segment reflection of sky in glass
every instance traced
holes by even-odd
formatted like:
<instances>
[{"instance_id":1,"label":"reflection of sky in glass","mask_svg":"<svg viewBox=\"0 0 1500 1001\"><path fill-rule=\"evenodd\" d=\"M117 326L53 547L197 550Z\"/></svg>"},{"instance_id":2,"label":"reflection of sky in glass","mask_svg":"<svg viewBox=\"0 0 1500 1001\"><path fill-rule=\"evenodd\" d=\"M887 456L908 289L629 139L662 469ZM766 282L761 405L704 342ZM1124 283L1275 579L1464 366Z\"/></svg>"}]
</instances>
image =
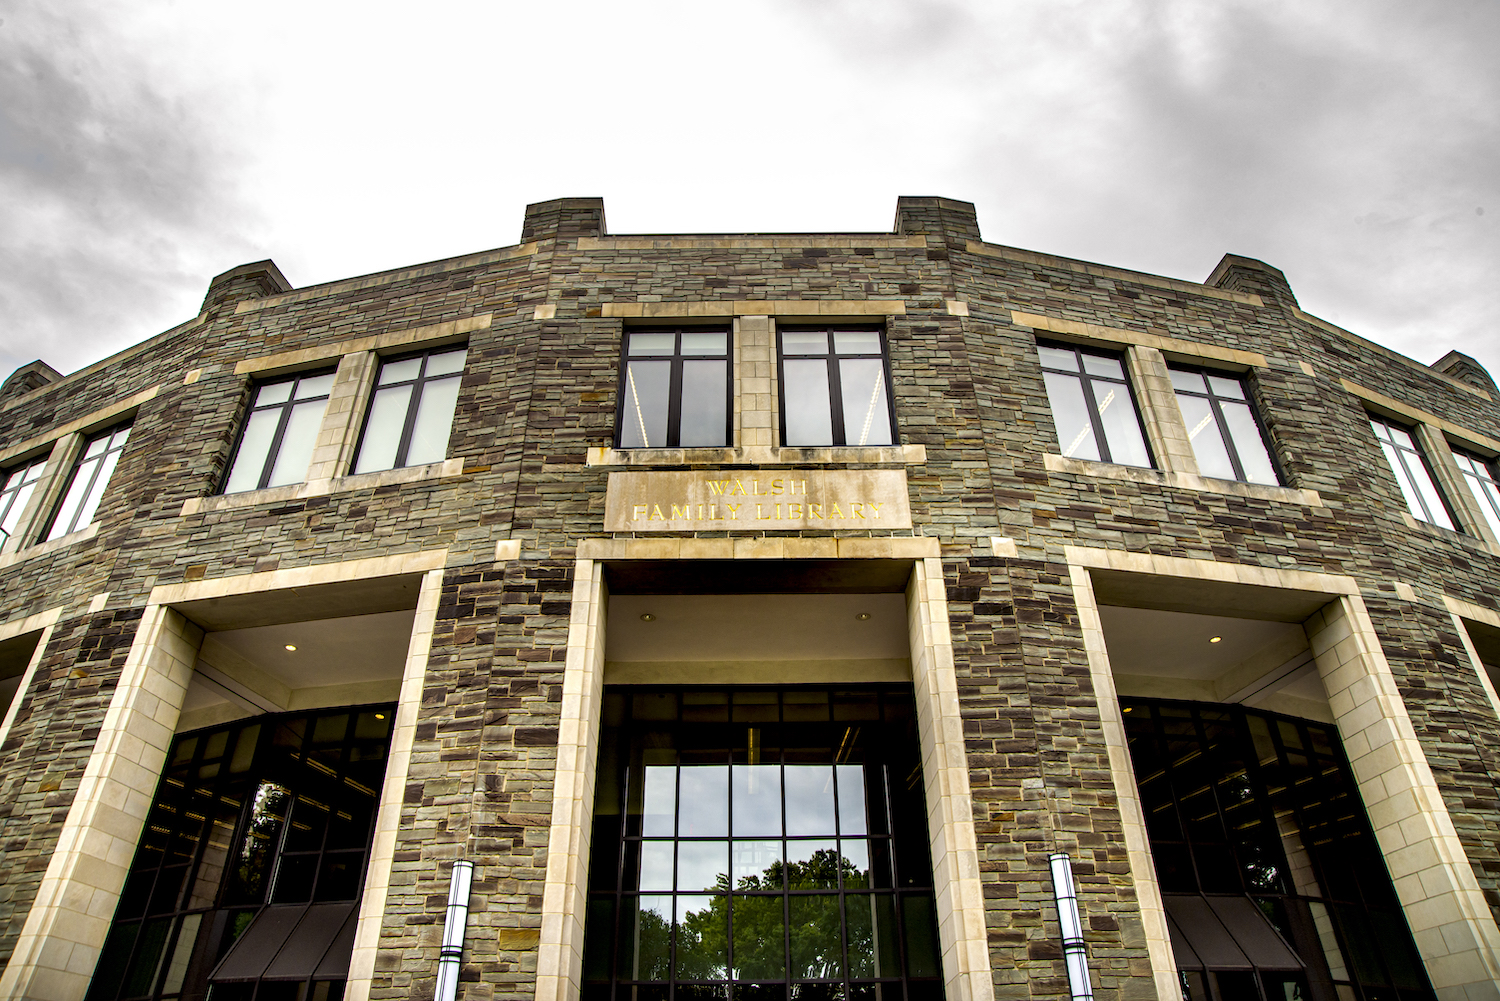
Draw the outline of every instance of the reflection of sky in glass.
<instances>
[{"instance_id":1,"label":"reflection of sky in glass","mask_svg":"<svg viewBox=\"0 0 1500 1001\"><path fill-rule=\"evenodd\" d=\"M754 836L775 836L781 834L780 770L777 765L734 765L733 770L733 816L734 834Z\"/></svg>"},{"instance_id":2,"label":"reflection of sky in glass","mask_svg":"<svg viewBox=\"0 0 1500 1001\"><path fill-rule=\"evenodd\" d=\"M688 837L712 837L728 835L728 768L724 766L684 766L681 770L681 819L678 835Z\"/></svg>"},{"instance_id":3,"label":"reflection of sky in glass","mask_svg":"<svg viewBox=\"0 0 1500 1001\"><path fill-rule=\"evenodd\" d=\"M764 875L765 871L781 859L781 841L747 841L735 840L732 849L731 884L736 887L740 886L742 880L749 878L761 879Z\"/></svg>"},{"instance_id":4,"label":"reflection of sky in glass","mask_svg":"<svg viewBox=\"0 0 1500 1001\"><path fill-rule=\"evenodd\" d=\"M673 853L674 841L644 841L641 848L641 867L639 888L645 891L671 891L673 883Z\"/></svg>"},{"instance_id":5,"label":"reflection of sky in glass","mask_svg":"<svg viewBox=\"0 0 1500 1001\"><path fill-rule=\"evenodd\" d=\"M728 843L724 841L690 842L679 842L677 888L684 891L715 889L720 876L728 873Z\"/></svg>"},{"instance_id":6,"label":"reflection of sky in glass","mask_svg":"<svg viewBox=\"0 0 1500 1001\"><path fill-rule=\"evenodd\" d=\"M840 765L836 767L838 783L840 832L845 835L861 835L866 833L864 773L863 765Z\"/></svg>"},{"instance_id":7,"label":"reflection of sky in glass","mask_svg":"<svg viewBox=\"0 0 1500 1001\"><path fill-rule=\"evenodd\" d=\"M646 766L643 817L643 834L650 836L670 836L674 833L675 766Z\"/></svg>"},{"instance_id":8,"label":"reflection of sky in glass","mask_svg":"<svg viewBox=\"0 0 1500 1001\"><path fill-rule=\"evenodd\" d=\"M826 765L786 765L785 769L786 833L790 836L835 834L835 817L833 789L833 769Z\"/></svg>"}]
</instances>

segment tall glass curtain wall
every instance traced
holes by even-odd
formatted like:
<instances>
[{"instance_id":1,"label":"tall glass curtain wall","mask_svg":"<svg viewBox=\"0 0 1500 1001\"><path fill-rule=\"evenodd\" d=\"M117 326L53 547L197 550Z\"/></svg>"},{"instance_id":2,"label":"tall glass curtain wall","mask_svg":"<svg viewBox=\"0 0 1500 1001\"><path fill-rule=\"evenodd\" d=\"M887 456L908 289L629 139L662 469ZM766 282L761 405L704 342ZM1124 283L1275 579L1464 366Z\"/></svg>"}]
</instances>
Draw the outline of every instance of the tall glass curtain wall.
<instances>
[{"instance_id":1,"label":"tall glass curtain wall","mask_svg":"<svg viewBox=\"0 0 1500 1001\"><path fill-rule=\"evenodd\" d=\"M389 746L394 705L251 718L176 737L87 997L89 1001L156 999L231 1001L334 1001L341 998L352 946L355 919Z\"/></svg>"},{"instance_id":2,"label":"tall glass curtain wall","mask_svg":"<svg viewBox=\"0 0 1500 1001\"><path fill-rule=\"evenodd\" d=\"M910 686L854 688L606 689L594 819L584 959L584 1001L669 1001L676 998L937 1000L942 992L924 795Z\"/></svg>"},{"instance_id":3,"label":"tall glass curtain wall","mask_svg":"<svg viewBox=\"0 0 1500 1001\"><path fill-rule=\"evenodd\" d=\"M1121 706L1158 879L1167 909L1186 1001L1294 1001L1429 1001L1434 998L1333 726L1230 706L1125 698ZM1302 969L1267 970L1256 955L1286 953L1277 942L1264 943L1263 915L1274 929Z\"/></svg>"}]
</instances>

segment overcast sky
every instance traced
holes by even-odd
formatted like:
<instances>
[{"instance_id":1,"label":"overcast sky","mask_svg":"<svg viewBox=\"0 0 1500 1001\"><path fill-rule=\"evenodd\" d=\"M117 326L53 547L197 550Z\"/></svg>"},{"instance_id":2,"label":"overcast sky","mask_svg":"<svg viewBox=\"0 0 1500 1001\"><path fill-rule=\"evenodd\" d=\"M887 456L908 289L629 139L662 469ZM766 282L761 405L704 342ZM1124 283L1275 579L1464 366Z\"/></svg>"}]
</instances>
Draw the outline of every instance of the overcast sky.
<instances>
[{"instance_id":1,"label":"overcast sky","mask_svg":"<svg viewBox=\"0 0 1500 1001\"><path fill-rule=\"evenodd\" d=\"M1233 2L1112 0L619 2L360 4L0 0L0 377L38 356L67 373L194 316L214 273L270 256L296 287L517 243L525 203L563 196L603 196L611 232L888 231L898 194L938 195L975 201L986 240L1202 282L1225 251L1260 258L1286 271L1304 309L1428 363L1458 348L1500 373L1500 5L1491 0Z\"/></svg>"}]
</instances>

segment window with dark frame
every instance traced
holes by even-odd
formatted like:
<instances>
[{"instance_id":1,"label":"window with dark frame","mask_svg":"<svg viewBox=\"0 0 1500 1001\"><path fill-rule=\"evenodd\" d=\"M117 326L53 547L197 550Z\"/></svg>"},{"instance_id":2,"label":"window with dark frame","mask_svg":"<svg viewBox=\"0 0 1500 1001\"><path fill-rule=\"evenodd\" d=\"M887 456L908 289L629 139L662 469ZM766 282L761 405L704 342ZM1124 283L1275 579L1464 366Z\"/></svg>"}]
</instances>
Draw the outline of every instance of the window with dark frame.
<instances>
[{"instance_id":1,"label":"window with dark frame","mask_svg":"<svg viewBox=\"0 0 1500 1001\"><path fill-rule=\"evenodd\" d=\"M41 476L46 464L46 455L12 468L4 477L4 486L0 490L0 546L10 540L18 528L20 520Z\"/></svg>"},{"instance_id":2,"label":"window with dark frame","mask_svg":"<svg viewBox=\"0 0 1500 1001\"><path fill-rule=\"evenodd\" d=\"M1485 519L1495 533L1500 537L1500 483L1496 480L1491 461L1453 447L1452 454Z\"/></svg>"},{"instance_id":3,"label":"window with dark frame","mask_svg":"<svg viewBox=\"0 0 1500 1001\"><path fill-rule=\"evenodd\" d=\"M1456 526L1436 485L1427 463L1410 431L1375 416L1370 416L1371 426L1412 515L1419 520L1451 530L1456 530Z\"/></svg>"},{"instance_id":4,"label":"window with dark frame","mask_svg":"<svg viewBox=\"0 0 1500 1001\"><path fill-rule=\"evenodd\" d=\"M445 460L467 353L466 346L437 348L418 354L381 360L353 470L355 474L439 462Z\"/></svg>"},{"instance_id":5,"label":"window with dark frame","mask_svg":"<svg viewBox=\"0 0 1500 1001\"><path fill-rule=\"evenodd\" d=\"M1281 485L1272 459L1270 445L1253 409L1243 378L1222 373L1169 365L1171 379L1201 475L1267 485Z\"/></svg>"},{"instance_id":6,"label":"window with dark frame","mask_svg":"<svg viewBox=\"0 0 1500 1001\"><path fill-rule=\"evenodd\" d=\"M128 438L132 426L127 423L93 435L87 440L71 474L62 499L54 513L44 537L44 541L50 541L87 527L92 521Z\"/></svg>"},{"instance_id":7,"label":"window with dark frame","mask_svg":"<svg viewBox=\"0 0 1500 1001\"><path fill-rule=\"evenodd\" d=\"M334 370L325 370L263 383L258 386L223 489L225 494L299 483L305 480L335 376Z\"/></svg>"},{"instance_id":8,"label":"window with dark frame","mask_svg":"<svg viewBox=\"0 0 1500 1001\"><path fill-rule=\"evenodd\" d=\"M592 837L583 962L583 1001L722 999L942 1001L943 989L924 793L911 686L672 689L640 686L606 688Z\"/></svg>"},{"instance_id":9,"label":"window with dark frame","mask_svg":"<svg viewBox=\"0 0 1500 1001\"><path fill-rule=\"evenodd\" d=\"M1150 468L1154 465L1121 356L1059 344L1038 343L1038 352L1063 457Z\"/></svg>"},{"instance_id":10,"label":"window with dark frame","mask_svg":"<svg viewBox=\"0 0 1500 1001\"><path fill-rule=\"evenodd\" d=\"M792 447L847 446L885 446L895 444L895 420L888 367L885 332L882 328L832 327L807 328L785 327L778 329L778 352L782 445Z\"/></svg>"},{"instance_id":11,"label":"window with dark frame","mask_svg":"<svg viewBox=\"0 0 1500 1001\"><path fill-rule=\"evenodd\" d=\"M621 449L729 446L732 442L732 367L730 363L731 331L726 328L627 328L624 336L621 385L617 417L617 444Z\"/></svg>"}]
</instances>

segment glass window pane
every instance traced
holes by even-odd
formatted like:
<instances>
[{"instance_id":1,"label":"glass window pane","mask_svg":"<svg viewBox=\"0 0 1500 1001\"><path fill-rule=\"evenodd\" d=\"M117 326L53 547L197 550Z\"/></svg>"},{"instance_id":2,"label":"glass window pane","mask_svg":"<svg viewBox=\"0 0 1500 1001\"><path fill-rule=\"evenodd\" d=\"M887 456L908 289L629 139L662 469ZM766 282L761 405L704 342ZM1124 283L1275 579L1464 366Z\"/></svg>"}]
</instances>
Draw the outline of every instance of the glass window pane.
<instances>
[{"instance_id":1,"label":"glass window pane","mask_svg":"<svg viewBox=\"0 0 1500 1001\"><path fill-rule=\"evenodd\" d=\"M628 977L641 980L665 980L669 977L670 935L673 911L673 897L669 896L639 896L636 916L633 954L627 959Z\"/></svg>"},{"instance_id":2,"label":"glass window pane","mask_svg":"<svg viewBox=\"0 0 1500 1001\"><path fill-rule=\"evenodd\" d=\"M394 383L415 379L419 375L422 359L418 357L395 362L385 363L381 367L378 385L384 386Z\"/></svg>"},{"instance_id":3,"label":"glass window pane","mask_svg":"<svg viewBox=\"0 0 1500 1001\"><path fill-rule=\"evenodd\" d=\"M835 331L833 335L835 352L839 354L880 354L881 350L879 333L874 331Z\"/></svg>"},{"instance_id":4,"label":"glass window pane","mask_svg":"<svg viewBox=\"0 0 1500 1001\"><path fill-rule=\"evenodd\" d=\"M733 770L733 833L737 836L779 836L782 831L780 767L776 765L734 765Z\"/></svg>"},{"instance_id":5,"label":"glass window pane","mask_svg":"<svg viewBox=\"0 0 1500 1001\"><path fill-rule=\"evenodd\" d=\"M726 351L727 332L721 331L709 332L682 332L681 337L681 346L680 353L684 355L725 355Z\"/></svg>"},{"instance_id":6,"label":"glass window pane","mask_svg":"<svg viewBox=\"0 0 1500 1001\"><path fill-rule=\"evenodd\" d=\"M643 822L642 833L649 836L673 836L675 826L676 766L649 766L645 767Z\"/></svg>"},{"instance_id":7,"label":"glass window pane","mask_svg":"<svg viewBox=\"0 0 1500 1001\"><path fill-rule=\"evenodd\" d=\"M902 897L902 906L907 948L908 975L915 977L933 977L941 975L935 916L932 899L925 895L908 894Z\"/></svg>"},{"instance_id":8,"label":"glass window pane","mask_svg":"<svg viewBox=\"0 0 1500 1001\"><path fill-rule=\"evenodd\" d=\"M621 448L664 448L666 441L671 363L666 361L639 362L631 361L627 366L621 422Z\"/></svg>"},{"instance_id":9,"label":"glass window pane","mask_svg":"<svg viewBox=\"0 0 1500 1001\"><path fill-rule=\"evenodd\" d=\"M114 432L110 439L109 444L109 448L121 448L126 442L131 431L131 427L126 427Z\"/></svg>"},{"instance_id":10,"label":"glass window pane","mask_svg":"<svg viewBox=\"0 0 1500 1001\"><path fill-rule=\"evenodd\" d=\"M827 362L821 359L783 359L783 398L786 438L783 444L789 446L825 446L833 444Z\"/></svg>"},{"instance_id":11,"label":"glass window pane","mask_svg":"<svg viewBox=\"0 0 1500 1001\"><path fill-rule=\"evenodd\" d=\"M257 392L254 407L258 408L287 402L290 398L293 387L293 381L289 380L282 382L272 383L261 386Z\"/></svg>"},{"instance_id":12,"label":"glass window pane","mask_svg":"<svg viewBox=\"0 0 1500 1001\"><path fill-rule=\"evenodd\" d=\"M728 834L728 789L729 767L720 765L688 765L681 768L681 819L679 835L686 837L720 837Z\"/></svg>"},{"instance_id":13,"label":"glass window pane","mask_svg":"<svg viewBox=\"0 0 1500 1001\"><path fill-rule=\"evenodd\" d=\"M14 533L24 512L36 485L34 481L22 486L12 494L9 506L0 525L0 531L7 537Z\"/></svg>"},{"instance_id":14,"label":"glass window pane","mask_svg":"<svg viewBox=\"0 0 1500 1001\"><path fill-rule=\"evenodd\" d=\"M1119 359L1111 357L1082 353L1082 358L1085 372L1092 376L1106 377L1123 381L1126 378Z\"/></svg>"},{"instance_id":15,"label":"glass window pane","mask_svg":"<svg viewBox=\"0 0 1500 1001\"><path fill-rule=\"evenodd\" d=\"M861 839L846 839L839 841L840 848L842 872L845 888L850 889L869 888L869 843Z\"/></svg>"},{"instance_id":16,"label":"glass window pane","mask_svg":"<svg viewBox=\"0 0 1500 1001\"><path fill-rule=\"evenodd\" d=\"M737 980L782 980L786 972L783 898L778 896L733 897L733 978Z\"/></svg>"},{"instance_id":17,"label":"glass window pane","mask_svg":"<svg viewBox=\"0 0 1500 1001\"><path fill-rule=\"evenodd\" d=\"M876 358L866 359L844 359L839 362L846 444L858 446L873 445L887 445L892 443L883 360Z\"/></svg>"},{"instance_id":18,"label":"glass window pane","mask_svg":"<svg viewBox=\"0 0 1500 1001\"><path fill-rule=\"evenodd\" d=\"M1239 380L1217 376L1208 376L1209 385L1216 396L1227 399L1245 400L1245 396L1242 384Z\"/></svg>"},{"instance_id":19,"label":"glass window pane","mask_svg":"<svg viewBox=\"0 0 1500 1001\"><path fill-rule=\"evenodd\" d=\"M732 843L730 879L733 888L738 890L755 889L779 889L783 887L782 841L743 841L737 840Z\"/></svg>"},{"instance_id":20,"label":"glass window pane","mask_svg":"<svg viewBox=\"0 0 1500 1001\"><path fill-rule=\"evenodd\" d=\"M791 956L791 979L826 979L843 977L842 948L842 925L838 896L832 893L789 897Z\"/></svg>"},{"instance_id":21,"label":"glass window pane","mask_svg":"<svg viewBox=\"0 0 1500 1001\"><path fill-rule=\"evenodd\" d=\"M405 464L411 466L443 461L447 456L448 446L461 380L457 376L441 380L424 383Z\"/></svg>"},{"instance_id":22,"label":"glass window pane","mask_svg":"<svg viewBox=\"0 0 1500 1001\"><path fill-rule=\"evenodd\" d=\"M1470 476L1464 476L1474 494L1485 517L1495 532L1500 536L1500 491L1494 481L1487 478L1483 479ZM24 503L18 500L18 504Z\"/></svg>"},{"instance_id":23,"label":"glass window pane","mask_svg":"<svg viewBox=\"0 0 1500 1001\"><path fill-rule=\"evenodd\" d=\"M682 841L678 847L678 868L676 888L681 891L729 889L728 841Z\"/></svg>"},{"instance_id":24,"label":"glass window pane","mask_svg":"<svg viewBox=\"0 0 1500 1001\"><path fill-rule=\"evenodd\" d=\"M234 493L258 488L281 412L280 407L252 413L246 424L239 449L225 487L225 493Z\"/></svg>"},{"instance_id":25,"label":"glass window pane","mask_svg":"<svg viewBox=\"0 0 1500 1001\"><path fill-rule=\"evenodd\" d=\"M1387 430L1391 441L1402 448L1409 450L1416 450L1417 446L1409 433L1393 426L1388 426Z\"/></svg>"},{"instance_id":26,"label":"glass window pane","mask_svg":"<svg viewBox=\"0 0 1500 1001\"><path fill-rule=\"evenodd\" d=\"M122 454L122 450L113 450L104 454L100 461L99 468L92 487L80 506L74 520L75 530L83 528L92 523L113 472Z\"/></svg>"},{"instance_id":27,"label":"glass window pane","mask_svg":"<svg viewBox=\"0 0 1500 1001\"><path fill-rule=\"evenodd\" d=\"M375 394L354 472L359 473L393 468L406 417L412 388L409 384L397 387L378 390Z\"/></svg>"},{"instance_id":28,"label":"glass window pane","mask_svg":"<svg viewBox=\"0 0 1500 1001\"><path fill-rule=\"evenodd\" d=\"M628 353L631 357L657 355L670 355L674 353L676 341L676 333L634 333L629 335Z\"/></svg>"},{"instance_id":29,"label":"glass window pane","mask_svg":"<svg viewBox=\"0 0 1500 1001\"><path fill-rule=\"evenodd\" d=\"M728 941L727 917L729 910L729 898L724 896L682 896L677 898L677 928L676 977L680 980L712 980L725 978L728 971L727 945Z\"/></svg>"},{"instance_id":30,"label":"glass window pane","mask_svg":"<svg viewBox=\"0 0 1500 1001\"><path fill-rule=\"evenodd\" d=\"M1079 368L1076 355L1073 351L1038 345L1038 351L1041 362L1044 367L1071 372L1077 372Z\"/></svg>"},{"instance_id":31,"label":"glass window pane","mask_svg":"<svg viewBox=\"0 0 1500 1001\"><path fill-rule=\"evenodd\" d=\"M1274 485L1279 483L1272 461L1259 427L1248 404L1227 402L1220 405L1247 482Z\"/></svg>"},{"instance_id":32,"label":"glass window pane","mask_svg":"<svg viewBox=\"0 0 1500 1001\"><path fill-rule=\"evenodd\" d=\"M1371 419L1371 426L1378 439L1385 441L1390 440L1390 428L1382 422Z\"/></svg>"},{"instance_id":33,"label":"glass window pane","mask_svg":"<svg viewBox=\"0 0 1500 1001\"><path fill-rule=\"evenodd\" d=\"M1175 369L1169 370L1174 389L1199 393L1206 392L1203 374L1198 372L1184 371Z\"/></svg>"},{"instance_id":34,"label":"glass window pane","mask_svg":"<svg viewBox=\"0 0 1500 1001\"><path fill-rule=\"evenodd\" d=\"M296 395L297 400L304 400L316 397L329 395L336 374L332 372L300 380L297 386Z\"/></svg>"},{"instance_id":35,"label":"glass window pane","mask_svg":"<svg viewBox=\"0 0 1500 1001\"><path fill-rule=\"evenodd\" d=\"M1226 479L1235 479L1234 469L1207 398L1178 394L1177 399L1201 474L1205 476Z\"/></svg>"},{"instance_id":36,"label":"glass window pane","mask_svg":"<svg viewBox=\"0 0 1500 1001\"><path fill-rule=\"evenodd\" d=\"M1426 504L1428 515L1427 520L1434 524L1450 529L1454 527L1447 513L1441 498L1423 462L1417 453L1402 451L1401 457L1405 463L1416 486Z\"/></svg>"},{"instance_id":37,"label":"glass window pane","mask_svg":"<svg viewBox=\"0 0 1500 1001\"><path fill-rule=\"evenodd\" d=\"M826 331L782 331L781 337L783 355L827 354L828 350L828 336Z\"/></svg>"},{"instance_id":38,"label":"glass window pane","mask_svg":"<svg viewBox=\"0 0 1500 1001\"><path fill-rule=\"evenodd\" d=\"M836 767L838 787L840 832L845 836L866 834L864 770L863 765L840 765Z\"/></svg>"},{"instance_id":39,"label":"glass window pane","mask_svg":"<svg viewBox=\"0 0 1500 1001\"><path fill-rule=\"evenodd\" d=\"M462 372L466 361L467 348L434 353L428 357L424 375L427 378Z\"/></svg>"},{"instance_id":40,"label":"glass window pane","mask_svg":"<svg viewBox=\"0 0 1500 1001\"><path fill-rule=\"evenodd\" d=\"M834 771L829 765L789 765L785 767L784 779L785 789L786 830L787 836L831 835L835 833Z\"/></svg>"},{"instance_id":41,"label":"glass window pane","mask_svg":"<svg viewBox=\"0 0 1500 1001\"><path fill-rule=\"evenodd\" d=\"M1043 375L1057 430L1062 456L1097 461L1100 455L1080 382L1077 377L1048 372Z\"/></svg>"},{"instance_id":42,"label":"glass window pane","mask_svg":"<svg viewBox=\"0 0 1500 1001\"><path fill-rule=\"evenodd\" d=\"M1110 461L1117 464L1147 467L1151 465L1138 418L1135 412L1133 402L1125 385L1096 381L1093 388L1110 454Z\"/></svg>"},{"instance_id":43,"label":"glass window pane","mask_svg":"<svg viewBox=\"0 0 1500 1001\"><path fill-rule=\"evenodd\" d=\"M786 869L788 888L795 890L826 889L837 889L840 860L835 840L789 840L786 844Z\"/></svg>"},{"instance_id":44,"label":"glass window pane","mask_svg":"<svg viewBox=\"0 0 1500 1001\"><path fill-rule=\"evenodd\" d=\"M639 889L646 891L671 891L673 887L673 850L676 842L668 840L653 841L648 840L641 843L640 860Z\"/></svg>"},{"instance_id":45,"label":"glass window pane","mask_svg":"<svg viewBox=\"0 0 1500 1001\"><path fill-rule=\"evenodd\" d=\"M109 436L106 435L92 440L87 445L84 452L84 459L90 459L96 458L103 453L109 444Z\"/></svg>"},{"instance_id":46,"label":"glass window pane","mask_svg":"<svg viewBox=\"0 0 1500 1001\"><path fill-rule=\"evenodd\" d=\"M682 395L679 428L679 444L683 447L721 446L727 444L728 392L727 371L728 362L724 360L687 360L682 363Z\"/></svg>"},{"instance_id":47,"label":"glass window pane","mask_svg":"<svg viewBox=\"0 0 1500 1001\"><path fill-rule=\"evenodd\" d=\"M267 485L271 487L300 482L305 480L316 439L327 405L326 399L319 399L308 402L296 404L293 408Z\"/></svg>"}]
</instances>

